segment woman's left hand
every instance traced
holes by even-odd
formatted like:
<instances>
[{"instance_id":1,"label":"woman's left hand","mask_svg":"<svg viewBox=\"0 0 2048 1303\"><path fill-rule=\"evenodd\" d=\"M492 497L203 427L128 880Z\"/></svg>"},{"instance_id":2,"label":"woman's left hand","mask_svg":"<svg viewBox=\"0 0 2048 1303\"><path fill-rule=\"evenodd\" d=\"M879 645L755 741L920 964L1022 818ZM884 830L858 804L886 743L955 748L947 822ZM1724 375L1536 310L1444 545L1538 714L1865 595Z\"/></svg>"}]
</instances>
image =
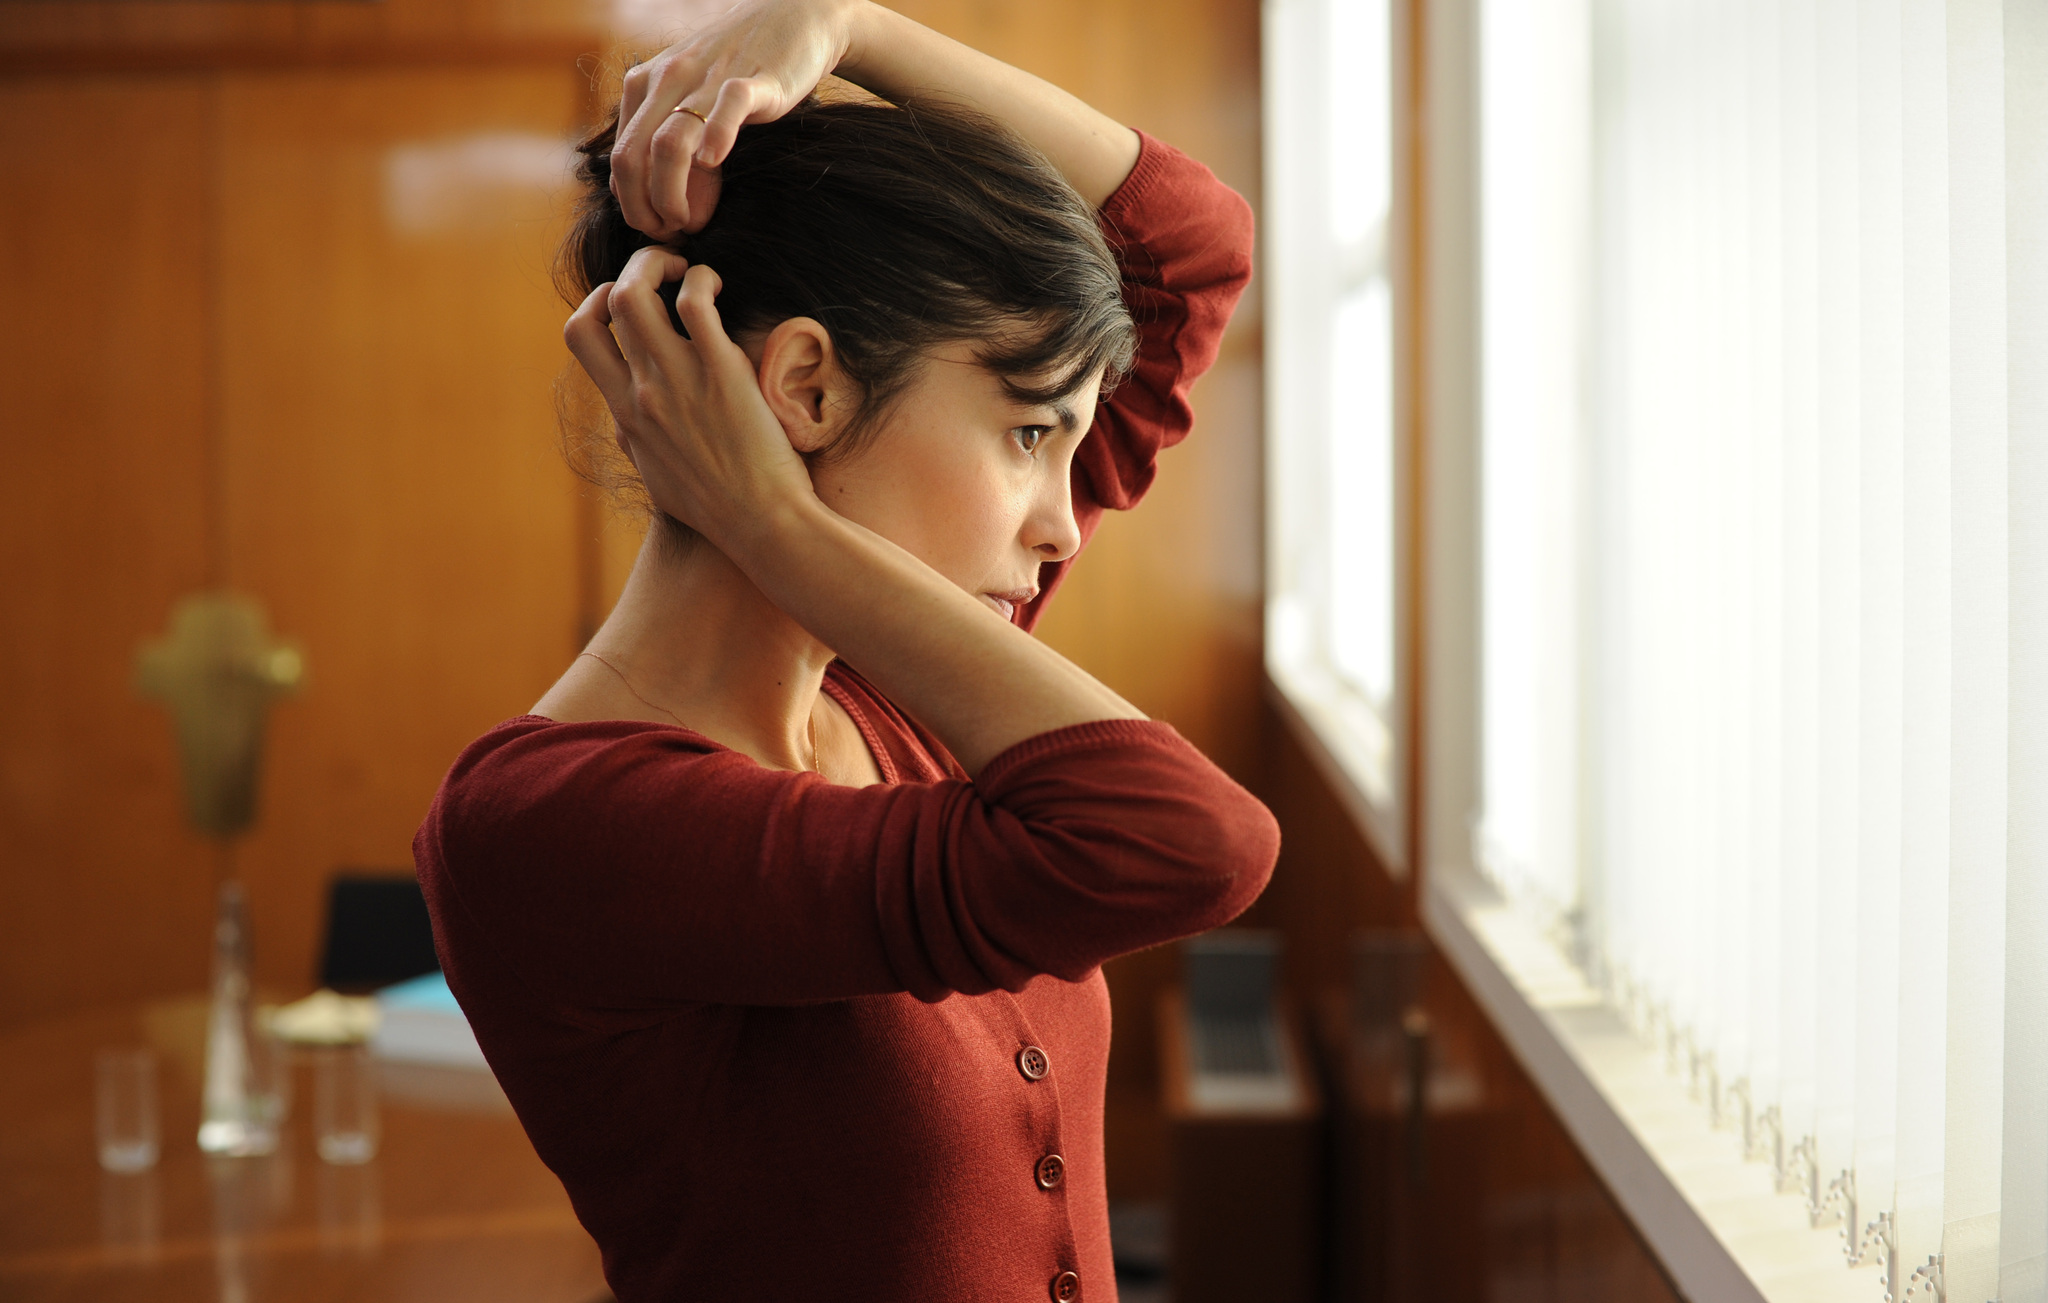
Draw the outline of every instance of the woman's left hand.
<instances>
[{"instance_id":1,"label":"woman's left hand","mask_svg":"<svg viewBox=\"0 0 2048 1303\"><path fill-rule=\"evenodd\" d=\"M736 6L684 40L630 69L625 76L619 130L612 152L611 189L631 226L660 241L703 227L717 201L717 173L743 124L775 120L802 101L846 57L862 0L754 0Z\"/></svg>"}]
</instances>

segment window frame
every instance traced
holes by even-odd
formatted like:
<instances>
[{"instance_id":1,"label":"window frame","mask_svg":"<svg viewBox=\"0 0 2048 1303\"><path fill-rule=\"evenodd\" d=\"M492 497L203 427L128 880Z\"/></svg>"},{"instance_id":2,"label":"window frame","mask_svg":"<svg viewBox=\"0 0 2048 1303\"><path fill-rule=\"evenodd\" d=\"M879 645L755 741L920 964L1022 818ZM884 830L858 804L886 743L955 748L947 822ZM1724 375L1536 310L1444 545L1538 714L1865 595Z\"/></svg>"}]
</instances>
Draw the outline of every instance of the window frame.
<instances>
[{"instance_id":1,"label":"window frame","mask_svg":"<svg viewBox=\"0 0 2048 1303\"><path fill-rule=\"evenodd\" d=\"M1327 185L1319 176L1331 145L1323 113L1330 93L1326 59L1316 39L1337 0L1267 0L1262 9L1264 191L1261 270L1265 357L1266 633L1264 658L1268 698L1356 822L1385 872L1398 881L1409 878L1413 745L1414 474L1412 235L1402 101L1409 84L1404 0L1388 0L1388 212L1378 238L1377 272L1360 268L1357 249L1340 249L1329 230ZM1364 286L1376 275L1385 281L1389 304L1390 553L1390 689L1385 704L1374 703L1338 670L1320 631L1310 632L1306 650L1298 629L1303 602L1301 554L1328 530L1317 505L1304 502L1305 462L1327 461L1329 318L1344 289ZM1332 264L1346 267L1345 286L1327 284ZM1314 435L1290 440L1288 430L1315 430Z\"/></svg>"}]
</instances>

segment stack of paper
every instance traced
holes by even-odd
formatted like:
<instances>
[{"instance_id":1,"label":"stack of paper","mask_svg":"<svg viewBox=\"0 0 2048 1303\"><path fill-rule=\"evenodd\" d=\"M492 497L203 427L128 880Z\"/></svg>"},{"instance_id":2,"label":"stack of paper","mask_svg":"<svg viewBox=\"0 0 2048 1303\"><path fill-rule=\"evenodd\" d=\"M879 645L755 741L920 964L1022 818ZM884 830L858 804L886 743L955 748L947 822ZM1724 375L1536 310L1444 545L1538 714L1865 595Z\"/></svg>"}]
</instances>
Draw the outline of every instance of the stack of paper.
<instances>
[{"instance_id":1,"label":"stack of paper","mask_svg":"<svg viewBox=\"0 0 2048 1303\"><path fill-rule=\"evenodd\" d=\"M451 992L442 973L436 972L379 990L375 997L380 1015L377 1028L371 1039L372 1050L381 1058L489 1070L471 1028Z\"/></svg>"}]
</instances>

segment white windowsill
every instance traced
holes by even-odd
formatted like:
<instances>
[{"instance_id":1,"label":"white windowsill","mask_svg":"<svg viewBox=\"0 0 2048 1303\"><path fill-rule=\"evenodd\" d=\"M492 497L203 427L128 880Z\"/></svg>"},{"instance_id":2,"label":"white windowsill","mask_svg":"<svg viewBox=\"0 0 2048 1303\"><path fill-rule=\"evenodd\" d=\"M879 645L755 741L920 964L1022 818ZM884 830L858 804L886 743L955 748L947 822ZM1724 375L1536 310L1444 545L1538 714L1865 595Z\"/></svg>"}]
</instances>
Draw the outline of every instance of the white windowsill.
<instances>
[{"instance_id":1,"label":"white windowsill","mask_svg":"<svg viewBox=\"0 0 2048 1303\"><path fill-rule=\"evenodd\" d=\"M1394 744L1384 724L1356 697L1336 689L1329 676L1282 664L1269 657L1266 667L1267 694L1279 714L1357 826L1390 877L1402 882L1408 877L1396 797L1385 774L1393 765Z\"/></svg>"},{"instance_id":2,"label":"white windowsill","mask_svg":"<svg viewBox=\"0 0 2048 1303\"><path fill-rule=\"evenodd\" d=\"M1802 1198L1774 1193L1766 1165L1741 1161L1739 1133L1710 1129L1706 1107L1690 1098L1685 1084L1665 1072L1662 1056L1634 1036L1552 943L1509 907L1493 888L1468 870L1431 868L1421 902L1424 923L1600 1177L1614 1194L1686 1297L1700 1303L1873 1303L1884 1296L1877 1267L1847 1268L1839 1248L1839 1227L1810 1228Z\"/></svg>"}]
</instances>

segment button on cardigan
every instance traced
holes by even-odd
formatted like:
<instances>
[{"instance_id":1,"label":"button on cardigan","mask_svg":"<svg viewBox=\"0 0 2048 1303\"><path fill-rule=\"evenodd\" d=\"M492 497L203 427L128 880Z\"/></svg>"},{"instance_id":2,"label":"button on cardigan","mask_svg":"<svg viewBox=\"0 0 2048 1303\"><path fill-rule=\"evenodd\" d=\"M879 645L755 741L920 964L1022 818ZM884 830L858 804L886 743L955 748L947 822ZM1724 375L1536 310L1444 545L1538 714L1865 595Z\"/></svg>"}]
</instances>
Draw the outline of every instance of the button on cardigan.
<instances>
[{"instance_id":1,"label":"button on cardigan","mask_svg":"<svg viewBox=\"0 0 2048 1303\"><path fill-rule=\"evenodd\" d=\"M1100 720L1024 740L971 781L942 745L843 663L832 664L824 686L860 726L885 780L861 789L768 768L687 729L641 722L507 721L467 748L447 775L414 844L449 983L540 1156L561 1179L621 1302L1114 1300L1101 1133L1111 1017L1103 961L1228 922L1262 890L1278 851L1270 814L1163 722ZM1075 455L1074 506L1085 539L1106 509L1131 507L1151 483L1156 455L1191 428L1188 387L1208 365L1250 270L1250 210L1201 165L1147 137L1134 172L1100 212L1141 338L1136 360ZM1029 626L1067 568L1048 564Z\"/></svg>"}]
</instances>

